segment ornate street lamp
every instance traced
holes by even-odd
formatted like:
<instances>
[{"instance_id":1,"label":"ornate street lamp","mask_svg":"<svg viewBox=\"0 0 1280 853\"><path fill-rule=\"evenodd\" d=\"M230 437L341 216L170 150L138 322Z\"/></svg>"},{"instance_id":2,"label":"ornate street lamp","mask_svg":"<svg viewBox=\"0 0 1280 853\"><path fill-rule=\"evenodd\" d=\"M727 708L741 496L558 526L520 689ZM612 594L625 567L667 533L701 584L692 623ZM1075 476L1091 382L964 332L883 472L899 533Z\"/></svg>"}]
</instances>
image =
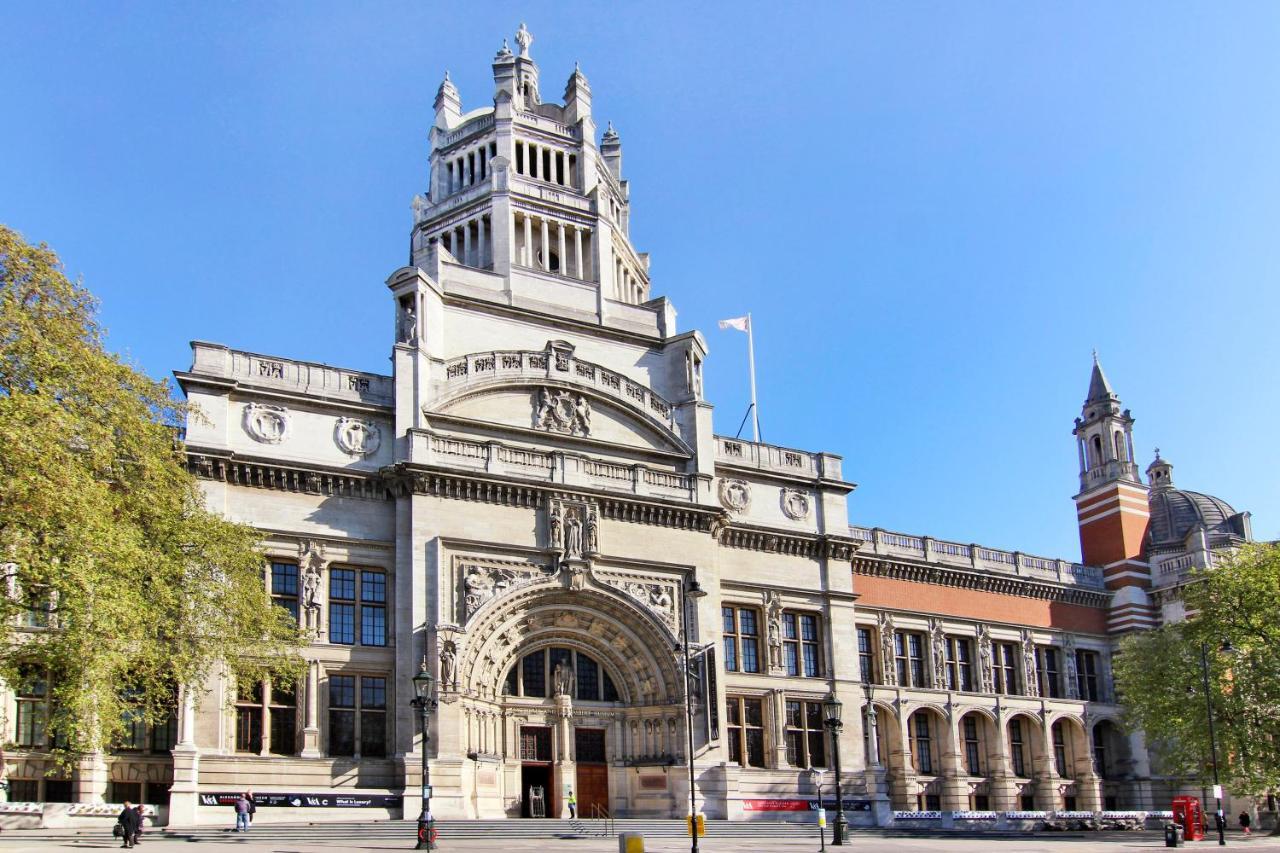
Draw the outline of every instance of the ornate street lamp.
<instances>
[{"instance_id":1,"label":"ornate street lamp","mask_svg":"<svg viewBox=\"0 0 1280 853\"><path fill-rule=\"evenodd\" d=\"M1207 711L1208 726L1211 748L1211 755L1216 805L1215 821L1219 846L1225 846L1224 819L1219 772L1213 711L1209 685L1208 646L1202 640L1201 647L1202 679ZM1218 650L1224 654L1235 655L1237 651L1228 640L1224 640Z\"/></svg>"},{"instance_id":2,"label":"ornate street lamp","mask_svg":"<svg viewBox=\"0 0 1280 853\"><path fill-rule=\"evenodd\" d=\"M843 705L833 691L823 704L825 723L831 735L835 780L836 815L833 830L833 846L843 846L845 842L847 822L844 814L841 781L841 771L839 747L839 737L843 729L842 716Z\"/></svg>"},{"instance_id":3,"label":"ornate street lamp","mask_svg":"<svg viewBox=\"0 0 1280 853\"><path fill-rule=\"evenodd\" d=\"M428 746L429 742L429 720L431 712L436 709L436 702L432 695L432 687L434 680L429 670L427 657L424 655L419 672L412 679L415 695L410 704L418 710L422 731L421 810L418 821L416 849L435 850L436 846L434 842L434 820L430 813L431 786L429 780Z\"/></svg>"},{"instance_id":4,"label":"ornate street lamp","mask_svg":"<svg viewBox=\"0 0 1280 853\"><path fill-rule=\"evenodd\" d=\"M682 609L683 649L684 654L686 725L688 741L687 758L689 781L689 828L692 839L691 850L695 853L699 850L696 803L694 756L694 711L691 688L690 612L694 610L696 615L697 601L707 595L706 591L702 589L696 578L691 578L685 590L685 601Z\"/></svg>"}]
</instances>

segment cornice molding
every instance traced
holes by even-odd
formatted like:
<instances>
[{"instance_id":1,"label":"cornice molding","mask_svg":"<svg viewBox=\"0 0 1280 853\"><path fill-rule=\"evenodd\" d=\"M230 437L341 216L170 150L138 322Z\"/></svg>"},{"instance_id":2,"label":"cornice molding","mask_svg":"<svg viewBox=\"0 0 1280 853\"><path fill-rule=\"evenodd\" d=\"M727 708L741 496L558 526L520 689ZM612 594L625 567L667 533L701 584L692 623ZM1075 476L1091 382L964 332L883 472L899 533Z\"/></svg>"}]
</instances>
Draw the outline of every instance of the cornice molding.
<instances>
[{"instance_id":1,"label":"cornice molding","mask_svg":"<svg viewBox=\"0 0 1280 853\"><path fill-rule=\"evenodd\" d=\"M1110 605L1111 592L1060 586L1022 578L975 572L941 565L912 563L873 555L856 555L852 561L854 574L889 578L917 583L925 583L956 588L971 589L1007 595L1059 602L1104 609Z\"/></svg>"},{"instance_id":2,"label":"cornice molding","mask_svg":"<svg viewBox=\"0 0 1280 853\"><path fill-rule=\"evenodd\" d=\"M199 478L243 486L337 497L346 497L376 500L384 500L390 497L386 484L380 474L330 470L314 467L290 467L277 462L238 458L229 453L187 448L187 468Z\"/></svg>"},{"instance_id":3,"label":"cornice molding","mask_svg":"<svg viewBox=\"0 0 1280 853\"><path fill-rule=\"evenodd\" d=\"M858 544L856 540L846 537L818 534L799 534L782 532L773 529L741 526L729 524L719 536L720 544L728 547L807 558L824 558L842 561L851 560Z\"/></svg>"}]
</instances>

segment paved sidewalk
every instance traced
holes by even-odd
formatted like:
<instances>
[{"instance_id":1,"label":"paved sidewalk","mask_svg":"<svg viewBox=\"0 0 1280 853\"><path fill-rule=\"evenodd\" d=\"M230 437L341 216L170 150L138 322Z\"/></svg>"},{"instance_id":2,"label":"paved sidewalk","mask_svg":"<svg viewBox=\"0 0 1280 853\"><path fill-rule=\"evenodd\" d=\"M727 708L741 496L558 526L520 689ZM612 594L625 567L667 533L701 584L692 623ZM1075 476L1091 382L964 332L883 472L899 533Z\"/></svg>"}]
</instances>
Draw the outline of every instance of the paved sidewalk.
<instances>
[{"instance_id":1,"label":"paved sidewalk","mask_svg":"<svg viewBox=\"0 0 1280 853\"><path fill-rule=\"evenodd\" d=\"M1165 849L1162 837L1154 833L1116 834L1105 836L1089 834L1000 839L896 837L855 833L845 849L902 853L945 851L952 853L1121 853ZM147 853L192 853L192 846L235 849L236 853L308 853L312 851L397 851L414 849L411 833L402 846L381 838L363 845L358 838L339 841L312 841L303 835L295 845L274 839L257 842L251 833L204 841L165 837L155 832L136 848ZM445 841L437 846L440 851L493 851L497 853L537 851L544 853L617 853L617 839L510 839L497 836L492 839ZM9 829L0 835L0 850L22 853L59 850L120 850L120 844L104 832L103 838L70 835L37 839L34 834ZM817 853L819 846L816 836L812 841L718 841L712 837L700 840L701 853ZM1280 838L1256 835L1248 838L1233 833L1228 839L1228 848L1256 851L1280 851ZM690 841L686 839L657 839L646 841L645 853L683 853L690 850ZM1221 850L1214 839L1186 844L1185 851Z\"/></svg>"}]
</instances>

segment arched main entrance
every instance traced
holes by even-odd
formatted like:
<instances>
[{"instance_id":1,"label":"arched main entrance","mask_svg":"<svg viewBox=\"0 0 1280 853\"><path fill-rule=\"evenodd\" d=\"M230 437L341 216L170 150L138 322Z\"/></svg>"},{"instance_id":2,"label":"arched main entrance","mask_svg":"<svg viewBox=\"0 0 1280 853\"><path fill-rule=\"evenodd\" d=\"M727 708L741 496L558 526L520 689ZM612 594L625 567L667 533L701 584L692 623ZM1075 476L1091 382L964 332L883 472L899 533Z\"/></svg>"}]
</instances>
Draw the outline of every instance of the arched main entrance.
<instances>
[{"instance_id":1,"label":"arched main entrance","mask_svg":"<svg viewBox=\"0 0 1280 853\"><path fill-rule=\"evenodd\" d=\"M675 603L659 589L615 586L608 578L581 577L547 576L482 604L462 629L447 629L447 641L456 651L458 679L456 689L441 695L441 756L454 729L458 753L466 758L460 765L461 787L472 792L462 811L470 816L567 816L566 795L572 790L584 815L596 804L616 815L671 816L677 810L679 777L668 768L684 761L683 682L676 651Z\"/></svg>"}]
</instances>

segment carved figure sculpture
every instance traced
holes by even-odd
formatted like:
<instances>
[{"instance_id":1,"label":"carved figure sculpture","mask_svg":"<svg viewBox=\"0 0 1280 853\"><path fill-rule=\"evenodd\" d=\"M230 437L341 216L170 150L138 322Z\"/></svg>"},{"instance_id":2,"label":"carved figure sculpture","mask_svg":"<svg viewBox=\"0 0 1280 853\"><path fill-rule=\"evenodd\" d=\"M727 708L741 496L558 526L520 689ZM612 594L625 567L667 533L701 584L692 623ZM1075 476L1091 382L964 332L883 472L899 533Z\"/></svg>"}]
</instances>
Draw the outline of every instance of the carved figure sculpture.
<instances>
[{"instance_id":1,"label":"carved figure sculpture","mask_svg":"<svg viewBox=\"0 0 1280 853\"><path fill-rule=\"evenodd\" d=\"M894 623L891 615L887 613L881 613L879 619L879 629L881 644L883 681L886 686L897 686L897 677L895 659Z\"/></svg>"},{"instance_id":2,"label":"carved figure sculpture","mask_svg":"<svg viewBox=\"0 0 1280 853\"><path fill-rule=\"evenodd\" d=\"M582 555L582 537L583 533L582 522L577 511L569 510L564 521L564 531L565 539L564 550L566 557Z\"/></svg>"},{"instance_id":3,"label":"carved figure sculpture","mask_svg":"<svg viewBox=\"0 0 1280 853\"><path fill-rule=\"evenodd\" d=\"M559 502L553 504L550 511L548 525L549 525L550 543L551 548L558 550L563 549L561 512Z\"/></svg>"},{"instance_id":4,"label":"carved figure sculpture","mask_svg":"<svg viewBox=\"0 0 1280 853\"><path fill-rule=\"evenodd\" d=\"M314 540L304 540L299 545L299 561L303 580L302 599L302 628L313 636L318 635L321 627L322 604L321 599L323 572L325 562L323 544Z\"/></svg>"},{"instance_id":5,"label":"carved figure sculpture","mask_svg":"<svg viewBox=\"0 0 1280 853\"><path fill-rule=\"evenodd\" d=\"M587 516L585 536L585 549L586 553L591 554L597 553L599 548L599 525L597 512L593 509L590 509Z\"/></svg>"},{"instance_id":6,"label":"carved figure sculpture","mask_svg":"<svg viewBox=\"0 0 1280 853\"><path fill-rule=\"evenodd\" d=\"M993 649L989 630L985 624L979 624L977 634L977 641L980 666L979 674L981 690L985 693L994 693L993 662Z\"/></svg>"},{"instance_id":7,"label":"carved figure sculpture","mask_svg":"<svg viewBox=\"0 0 1280 853\"><path fill-rule=\"evenodd\" d=\"M1077 676L1075 640L1073 635L1067 634L1063 643L1063 656L1065 665L1066 695L1068 699L1079 699Z\"/></svg>"},{"instance_id":8,"label":"carved figure sculpture","mask_svg":"<svg viewBox=\"0 0 1280 853\"><path fill-rule=\"evenodd\" d=\"M451 690L455 688L455 676L456 648L453 640L447 640L442 645L439 655L439 662L440 684L442 689Z\"/></svg>"},{"instance_id":9,"label":"carved figure sculpture","mask_svg":"<svg viewBox=\"0 0 1280 853\"><path fill-rule=\"evenodd\" d=\"M938 689L946 689L947 683L946 637L940 620L933 619L931 627L931 650L933 666L934 687Z\"/></svg>"},{"instance_id":10,"label":"carved figure sculpture","mask_svg":"<svg viewBox=\"0 0 1280 853\"><path fill-rule=\"evenodd\" d=\"M553 672L553 684L556 695L572 696L575 685L575 679L573 671L562 663L557 663Z\"/></svg>"},{"instance_id":11,"label":"carved figure sculpture","mask_svg":"<svg viewBox=\"0 0 1280 853\"><path fill-rule=\"evenodd\" d=\"M1037 672L1036 649L1031 632L1024 630L1022 640L1022 651L1025 681L1026 695L1036 697L1040 696Z\"/></svg>"},{"instance_id":12,"label":"carved figure sculpture","mask_svg":"<svg viewBox=\"0 0 1280 853\"><path fill-rule=\"evenodd\" d=\"M578 395L576 401L574 409L574 416L572 430L573 434L589 435L590 431L591 408L589 403L583 395Z\"/></svg>"},{"instance_id":13,"label":"carved figure sculpture","mask_svg":"<svg viewBox=\"0 0 1280 853\"><path fill-rule=\"evenodd\" d=\"M776 591L768 591L765 596L770 664L771 669L781 670L783 666L782 653L782 607L779 595Z\"/></svg>"}]
</instances>

